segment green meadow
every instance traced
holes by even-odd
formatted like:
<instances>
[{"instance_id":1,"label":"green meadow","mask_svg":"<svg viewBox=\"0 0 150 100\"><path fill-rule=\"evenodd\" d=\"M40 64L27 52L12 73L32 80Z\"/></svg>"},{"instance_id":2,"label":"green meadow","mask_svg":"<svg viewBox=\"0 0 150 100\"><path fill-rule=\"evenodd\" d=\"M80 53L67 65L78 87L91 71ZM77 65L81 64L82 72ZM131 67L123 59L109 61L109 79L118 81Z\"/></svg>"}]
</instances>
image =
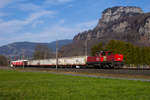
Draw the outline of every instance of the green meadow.
<instances>
[{"instance_id":1,"label":"green meadow","mask_svg":"<svg viewBox=\"0 0 150 100\"><path fill-rule=\"evenodd\" d=\"M65 75L61 75L48 73L40 72L23 72L8 70L0 70L0 100L150 100L150 82L133 81L129 80L109 79L94 78L88 77L73 76Z\"/></svg>"}]
</instances>

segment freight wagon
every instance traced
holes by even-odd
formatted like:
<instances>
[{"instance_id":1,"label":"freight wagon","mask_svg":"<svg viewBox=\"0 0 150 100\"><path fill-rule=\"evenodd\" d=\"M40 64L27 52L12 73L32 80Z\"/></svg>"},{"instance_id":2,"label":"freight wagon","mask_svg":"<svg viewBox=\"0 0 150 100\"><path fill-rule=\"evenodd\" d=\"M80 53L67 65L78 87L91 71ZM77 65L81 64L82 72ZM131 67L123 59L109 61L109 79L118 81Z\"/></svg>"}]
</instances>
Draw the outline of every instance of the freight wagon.
<instances>
[{"instance_id":1,"label":"freight wagon","mask_svg":"<svg viewBox=\"0 0 150 100\"><path fill-rule=\"evenodd\" d=\"M90 67L107 68L119 68L123 66L123 55L121 54L113 54L112 52L106 51L101 51L99 54L98 52L96 56L82 56L72 57L68 57L58 58L58 60L54 58L53 59L49 59L33 60L23 60L13 61L11 62L11 66L19 67L20 66L37 67L55 67L57 63L58 67L80 67L78 66L83 67Z\"/></svg>"},{"instance_id":2,"label":"freight wagon","mask_svg":"<svg viewBox=\"0 0 150 100\"><path fill-rule=\"evenodd\" d=\"M85 66L86 65L87 57L88 56L79 56L77 57L70 57L58 58L58 66L64 67L67 66L72 66L70 67L79 66ZM56 59L45 59L41 60L29 60L28 62L28 66L34 66L32 67L37 66L46 66L44 67L49 66L56 66L56 61L57 63Z\"/></svg>"}]
</instances>

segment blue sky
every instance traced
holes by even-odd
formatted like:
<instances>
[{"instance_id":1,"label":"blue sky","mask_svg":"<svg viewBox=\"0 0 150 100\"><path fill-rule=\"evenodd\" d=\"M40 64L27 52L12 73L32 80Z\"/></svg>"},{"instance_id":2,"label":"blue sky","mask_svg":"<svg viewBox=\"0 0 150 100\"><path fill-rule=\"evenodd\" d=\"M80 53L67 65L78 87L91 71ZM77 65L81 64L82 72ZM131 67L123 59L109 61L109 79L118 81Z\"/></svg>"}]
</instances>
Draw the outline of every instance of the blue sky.
<instances>
[{"instance_id":1,"label":"blue sky","mask_svg":"<svg viewBox=\"0 0 150 100\"><path fill-rule=\"evenodd\" d=\"M26 41L35 42L48 42L55 41L57 38L58 40L65 39L71 39L77 34L80 32L94 28L98 22L99 18L101 18L101 14L103 10L109 7L118 6L137 6L143 9L144 12L150 12L150 1L148 0L1 0L0 3L0 46L3 45L14 42Z\"/></svg>"}]
</instances>

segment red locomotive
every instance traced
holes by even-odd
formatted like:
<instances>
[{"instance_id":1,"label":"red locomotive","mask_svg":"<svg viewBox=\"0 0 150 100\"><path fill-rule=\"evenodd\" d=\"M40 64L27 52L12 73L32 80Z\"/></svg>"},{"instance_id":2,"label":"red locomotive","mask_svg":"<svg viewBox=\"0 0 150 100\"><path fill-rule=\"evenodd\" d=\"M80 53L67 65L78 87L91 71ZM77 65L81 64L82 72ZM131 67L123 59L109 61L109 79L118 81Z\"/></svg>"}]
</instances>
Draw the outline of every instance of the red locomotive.
<instances>
[{"instance_id":1,"label":"red locomotive","mask_svg":"<svg viewBox=\"0 0 150 100\"><path fill-rule=\"evenodd\" d=\"M98 55L91 57L93 56L89 56L87 59L87 63L88 65L92 65L93 67L93 65L100 68L119 68L123 66L123 55L121 54L113 54L112 52L108 51L102 51L99 53L96 54Z\"/></svg>"},{"instance_id":2,"label":"red locomotive","mask_svg":"<svg viewBox=\"0 0 150 100\"><path fill-rule=\"evenodd\" d=\"M113 54L112 52L106 51L101 51L99 54L98 52L96 56L84 56L70 57L58 58L58 68L59 66L64 67L90 67L107 68L121 68L123 65L123 55L121 54ZM56 64L57 60L55 58L51 58L49 59L32 60L24 60L12 61L11 63L11 67L16 66L16 67L21 66L32 66L41 67L39 66L44 67L52 67L56 66L57 62Z\"/></svg>"}]
</instances>

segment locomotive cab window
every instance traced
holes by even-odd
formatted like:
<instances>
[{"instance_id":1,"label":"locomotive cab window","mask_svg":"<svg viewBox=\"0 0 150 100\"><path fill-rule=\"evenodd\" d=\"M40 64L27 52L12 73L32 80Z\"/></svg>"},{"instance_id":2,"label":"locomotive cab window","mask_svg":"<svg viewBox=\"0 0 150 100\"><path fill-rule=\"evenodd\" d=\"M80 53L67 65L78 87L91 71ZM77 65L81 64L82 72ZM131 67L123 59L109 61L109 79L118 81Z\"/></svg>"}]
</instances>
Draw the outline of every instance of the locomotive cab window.
<instances>
[{"instance_id":1,"label":"locomotive cab window","mask_svg":"<svg viewBox=\"0 0 150 100\"><path fill-rule=\"evenodd\" d=\"M102 56L105 56L107 54L104 52L102 52Z\"/></svg>"},{"instance_id":2,"label":"locomotive cab window","mask_svg":"<svg viewBox=\"0 0 150 100\"><path fill-rule=\"evenodd\" d=\"M112 53L113 52L108 52L108 55L111 55Z\"/></svg>"}]
</instances>

